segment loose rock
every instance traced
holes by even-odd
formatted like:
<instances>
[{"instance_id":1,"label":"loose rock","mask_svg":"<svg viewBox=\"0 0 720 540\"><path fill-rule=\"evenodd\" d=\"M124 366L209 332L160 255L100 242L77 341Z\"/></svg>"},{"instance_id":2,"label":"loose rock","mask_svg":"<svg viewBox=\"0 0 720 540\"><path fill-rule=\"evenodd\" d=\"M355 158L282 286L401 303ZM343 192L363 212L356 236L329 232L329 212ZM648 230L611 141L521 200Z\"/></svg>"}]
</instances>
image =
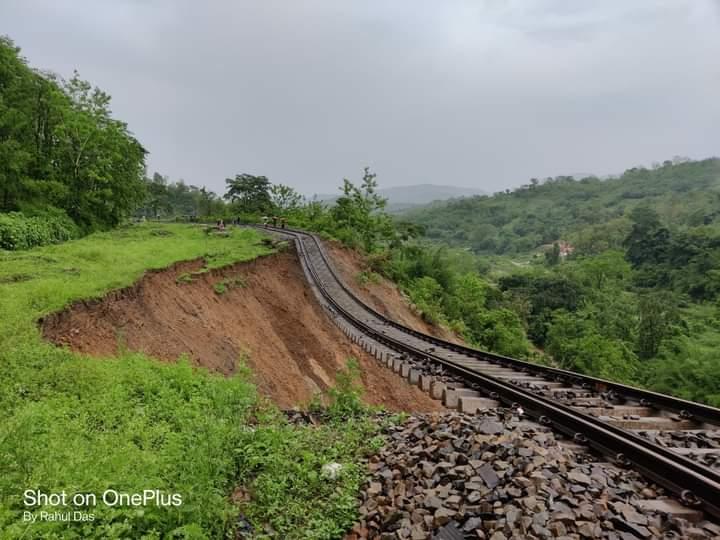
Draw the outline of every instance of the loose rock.
<instances>
[{"instance_id":1,"label":"loose rock","mask_svg":"<svg viewBox=\"0 0 720 540\"><path fill-rule=\"evenodd\" d=\"M587 455L565 450L545 427L523 421L501 408L470 415L454 412L411 416L402 424L385 428L386 446L369 460L370 475L361 492L361 519L346 538L411 539L456 538L502 540L528 538L608 538L621 539L665 537L715 538L716 525L707 522L693 523L643 508L640 503L650 497L664 497L663 489L646 481L632 470L616 468Z\"/></svg>"}]
</instances>

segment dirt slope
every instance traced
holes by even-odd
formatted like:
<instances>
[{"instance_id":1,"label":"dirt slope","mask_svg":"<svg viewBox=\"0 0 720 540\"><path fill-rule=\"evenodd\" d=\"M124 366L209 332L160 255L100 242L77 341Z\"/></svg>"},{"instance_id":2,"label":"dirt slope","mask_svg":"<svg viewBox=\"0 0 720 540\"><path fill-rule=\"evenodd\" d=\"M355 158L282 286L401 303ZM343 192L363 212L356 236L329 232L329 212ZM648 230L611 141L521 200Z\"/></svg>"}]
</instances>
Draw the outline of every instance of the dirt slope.
<instances>
[{"instance_id":1,"label":"dirt slope","mask_svg":"<svg viewBox=\"0 0 720 540\"><path fill-rule=\"evenodd\" d=\"M377 369L377 362L351 343L327 318L307 285L295 252L291 250L224 269L192 276L192 281L186 282L189 274L203 267L201 261L177 264L166 270L148 273L133 286L113 292L100 300L77 303L62 312L46 317L42 324L43 335L50 341L93 356L114 356L120 346L171 362L186 353L194 364L226 375L235 372L239 358L244 357L252 370L259 389L283 408L306 403L316 391L326 389L333 383L335 374L351 355L359 358L367 403L381 404L392 410L431 411L442 409L436 402L386 369ZM223 280L238 282L221 295L213 287Z\"/></svg>"},{"instance_id":2,"label":"dirt slope","mask_svg":"<svg viewBox=\"0 0 720 540\"><path fill-rule=\"evenodd\" d=\"M380 276L378 282L359 283L357 278L360 273L368 268L362 256L357 252L346 248L336 242L326 240L324 243L336 269L345 283L365 302L379 312L413 329L459 344L464 344L462 340L449 330L445 328L431 324L423 320L417 312L412 309L409 301L400 291L394 283Z\"/></svg>"}]
</instances>

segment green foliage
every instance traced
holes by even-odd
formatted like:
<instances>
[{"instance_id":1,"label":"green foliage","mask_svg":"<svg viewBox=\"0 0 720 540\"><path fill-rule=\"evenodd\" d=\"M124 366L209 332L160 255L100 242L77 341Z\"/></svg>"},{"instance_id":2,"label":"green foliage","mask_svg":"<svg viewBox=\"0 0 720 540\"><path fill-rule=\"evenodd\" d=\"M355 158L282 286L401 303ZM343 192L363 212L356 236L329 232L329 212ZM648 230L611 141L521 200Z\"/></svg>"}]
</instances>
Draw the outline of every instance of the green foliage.
<instances>
[{"instance_id":1,"label":"green foliage","mask_svg":"<svg viewBox=\"0 0 720 540\"><path fill-rule=\"evenodd\" d=\"M227 287L225 283L226 282L221 281L216 283L212 286L216 294L221 295L223 295L226 291L227 293Z\"/></svg>"},{"instance_id":2,"label":"green foliage","mask_svg":"<svg viewBox=\"0 0 720 540\"><path fill-rule=\"evenodd\" d=\"M274 184L270 186L269 191L273 207L279 212L283 214L297 210L301 205L303 198L296 190L289 186L281 184Z\"/></svg>"},{"instance_id":3,"label":"green foliage","mask_svg":"<svg viewBox=\"0 0 720 540\"><path fill-rule=\"evenodd\" d=\"M77 226L61 211L54 214L47 213L42 216L28 216L15 212L0 214L0 249L9 250L28 249L32 247L62 242L76 237L80 234Z\"/></svg>"},{"instance_id":4,"label":"green foliage","mask_svg":"<svg viewBox=\"0 0 720 540\"><path fill-rule=\"evenodd\" d=\"M560 310L553 314L547 335L547 345L546 350L563 368L608 379L631 383L637 380L639 365L635 355L625 342L608 338L602 335L592 320Z\"/></svg>"},{"instance_id":5,"label":"green foliage","mask_svg":"<svg viewBox=\"0 0 720 540\"><path fill-rule=\"evenodd\" d=\"M501 290L511 292L527 300L529 305L528 324L528 336L539 346L544 346L548 327L553 311L561 309L573 312L579 307L582 293L580 284L569 276L557 272L550 274L535 272L533 273L519 273L501 278L499 282Z\"/></svg>"},{"instance_id":6,"label":"green foliage","mask_svg":"<svg viewBox=\"0 0 720 540\"><path fill-rule=\"evenodd\" d=\"M361 185L357 187L347 179L343 179L343 195L336 200L335 204L331 209L331 213L336 229L335 234L348 245L360 247L369 253L375 250L381 240L389 240L392 236L393 230L389 216L384 211L387 201L377 194L377 185L376 176L366 166Z\"/></svg>"},{"instance_id":7,"label":"green foliage","mask_svg":"<svg viewBox=\"0 0 720 540\"><path fill-rule=\"evenodd\" d=\"M706 303L692 306L681 311L682 318L688 323L687 335L676 335L664 341L656 358L646 363L645 384L658 391L674 394L686 399L703 402L716 407L720 407L720 379L717 375L720 369L720 357L717 352L720 348L720 309L715 305Z\"/></svg>"},{"instance_id":8,"label":"green foliage","mask_svg":"<svg viewBox=\"0 0 720 540\"><path fill-rule=\"evenodd\" d=\"M360 459L379 448L383 441L378 435L378 427L367 418L350 416L341 422L333 422L319 426L291 427L278 415L260 417L260 424L252 432L248 432L237 449L240 476L251 495L250 500L240 508L242 512L255 525L260 537L286 538L290 540L321 539L341 538L357 518L357 494L366 474ZM337 462L343 467L335 480L322 474L323 465Z\"/></svg>"},{"instance_id":9,"label":"green foliage","mask_svg":"<svg viewBox=\"0 0 720 540\"><path fill-rule=\"evenodd\" d=\"M246 382L247 374L226 378L193 368L186 362L167 364L125 352L120 358L97 361L41 341L36 319L77 299L98 297L109 290L131 284L147 269L166 267L173 262L206 256L210 265L250 259L267 252L252 230L235 231L226 239L205 238L197 227L178 225L140 225L120 228L107 233L96 233L76 242L37 248L30 251L0 252L0 366L0 409L4 412L0 430L0 525L4 538L28 537L28 524L22 522L22 489L38 488L47 491L90 491L98 494L109 488L132 493L152 488L183 494L183 505L177 509L97 506L93 523L43 522L32 526L32 538L152 538L160 534L199 538L220 538L232 527L237 511L227 499L236 482L239 458L234 449L240 446L246 435L244 428L256 398L254 388ZM170 231L171 235L156 235L155 231Z\"/></svg>"},{"instance_id":10,"label":"green foliage","mask_svg":"<svg viewBox=\"0 0 720 540\"><path fill-rule=\"evenodd\" d=\"M0 37L0 152L0 212L25 211L30 215L49 207L60 208L84 231L116 226L144 198L143 171L146 152L129 131L124 123L112 118L109 107L110 96L80 79L77 73L68 81L29 68L10 38Z\"/></svg>"},{"instance_id":11,"label":"green foliage","mask_svg":"<svg viewBox=\"0 0 720 540\"><path fill-rule=\"evenodd\" d=\"M425 227L427 238L450 245L468 247L480 254L509 254L526 252L562 239L570 241L579 253L596 254L606 250L620 248L628 235L629 223L628 217L638 205L653 209L664 222L687 228L713 224L720 218L717 208L720 201L720 159L715 158L699 161L678 159L648 168L631 168L619 177L604 180L594 177L580 179L564 176L537 181L510 192L499 192L492 196L479 196L442 202L403 213L402 218Z\"/></svg>"},{"instance_id":12,"label":"green foliage","mask_svg":"<svg viewBox=\"0 0 720 540\"><path fill-rule=\"evenodd\" d=\"M248 434L238 449L240 460L240 474L252 496L242 510L257 526L265 525L265 532L272 530L275 537L301 540L307 538L332 539L341 537L357 518L356 494L366 474L360 459L378 450L384 441L379 434L379 425L370 418L371 409L361 402L360 369L356 359L349 358L345 369L336 374L336 386L328 390L328 404L324 407L317 396L310 405L310 409L327 419L324 425L292 428L272 409L258 412L260 427ZM338 463L341 467L336 479L323 473L323 465Z\"/></svg>"},{"instance_id":13,"label":"green foliage","mask_svg":"<svg viewBox=\"0 0 720 540\"><path fill-rule=\"evenodd\" d=\"M205 258L207 271L269 252L254 230L233 230L223 239L203 235L200 227L175 224L127 226L59 246L47 246L30 251L0 253L0 339L0 407L5 418L0 426L0 526L5 538L59 538L233 538L240 514L250 521L258 537L269 536L292 539L340 537L357 518L356 495L366 473L361 459L381 445L377 425L368 419L357 386L357 364L352 362L341 372L328 409L329 424L319 426L291 427L277 410L261 403L239 359L237 375L228 378L192 368L186 360L173 365L125 352L118 358L97 361L41 341L35 320L77 299L98 297L111 289L129 285L148 269L165 267L176 261ZM102 493L107 488L132 493L151 488L183 495L183 505L176 508L96 507L93 523L44 522L30 526L22 521L22 490L30 488L55 491ZM344 467L335 481L322 475L322 466L335 461ZM250 499L235 505L230 496L242 488ZM242 276L228 276L226 283L243 286ZM188 272L178 277L181 282L193 279Z\"/></svg>"},{"instance_id":14,"label":"green foliage","mask_svg":"<svg viewBox=\"0 0 720 540\"><path fill-rule=\"evenodd\" d=\"M673 334L676 327L681 324L677 301L672 295L664 291L655 292L642 294L639 298L638 356L643 359L649 359L657 355L664 340Z\"/></svg>"},{"instance_id":15,"label":"green foliage","mask_svg":"<svg viewBox=\"0 0 720 540\"><path fill-rule=\"evenodd\" d=\"M185 283L190 283L193 281L193 277L191 273L186 272L181 274L176 278L176 283L180 284Z\"/></svg>"},{"instance_id":16,"label":"green foliage","mask_svg":"<svg viewBox=\"0 0 720 540\"><path fill-rule=\"evenodd\" d=\"M390 256L382 259L382 271L389 277L398 282L427 321L431 323L447 325L475 346L502 354L524 357L528 355L529 346L520 317L510 309L510 305L500 291L477 273L478 261L469 253L439 248L432 248L415 242L394 247L390 252Z\"/></svg>"},{"instance_id":17,"label":"green foliage","mask_svg":"<svg viewBox=\"0 0 720 540\"><path fill-rule=\"evenodd\" d=\"M142 204L135 210L135 216L159 219L165 219L172 218L188 220L197 219L208 219L212 217L227 217L230 210L222 199L204 187L199 188L194 185L187 185L182 179L174 182L156 172L153 177L144 179L145 185L146 197Z\"/></svg>"},{"instance_id":18,"label":"green foliage","mask_svg":"<svg viewBox=\"0 0 720 540\"><path fill-rule=\"evenodd\" d=\"M625 244L627 248L626 257L636 271L634 275L634 281L637 286L644 288L664 288L689 295L692 299L698 301L715 299L720 291L720 273L717 268L720 263L720 235L715 228L707 226L697 227L682 231L672 231L663 225L654 211L642 207L633 212L632 217L634 224Z\"/></svg>"},{"instance_id":19,"label":"green foliage","mask_svg":"<svg viewBox=\"0 0 720 540\"><path fill-rule=\"evenodd\" d=\"M234 203L240 212L255 213L269 212L272 208L272 203L270 193L271 184L266 176L255 176L248 174L237 174L234 179L228 178L226 181L227 189L224 198Z\"/></svg>"},{"instance_id":20,"label":"green foliage","mask_svg":"<svg viewBox=\"0 0 720 540\"><path fill-rule=\"evenodd\" d=\"M358 273L356 280L362 286L366 285L370 283L375 284L379 283L381 276L375 272L371 270L364 270Z\"/></svg>"},{"instance_id":21,"label":"green foliage","mask_svg":"<svg viewBox=\"0 0 720 540\"><path fill-rule=\"evenodd\" d=\"M420 311L424 319L431 323L437 324L444 321L442 310L442 302L443 290L440 284L431 276L424 276L415 279L408 283L407 289L410 297L413 302Z\"/></svg>"},{"instance_id":22,"label":"green foliage","mask_svg":"<svg viewBox=\"0 0 720 540\"><path fill-rule=\"evenodd\" d=\"M336 375L336 385L328 390L329 404L327 408L327 412L332 419L339 420L344 420L351 417L360 417L367 414L369 410L367 406L362 402L363 387L360 383L360 377L361 373L358 361L353 356L347 359L345 370L339 370Z\"/></svg>"},{"instance_id":23,"label":"green foliage","mask_svg":"<svg viewBox=\"0 0 720 540\"><path fill-rule=\"evenodd\" d=\"M232 276L234 277L229 277L217 282L213 285L214 291L219 295L225 294L227 291L237 287L243 288L247 286L245 279L241 276Z\"/></svg>"},{"instance_id":24,"label":"green foliage","mask_svg":"<svg viewBox=\"0 0 720 540\"><path fill-rule=\"evenodd\" d=\"M550 266L555 266L559 264L561 260L560 251L560 247L558 242L554 242L551 249L545 253L545 257L546 263Z\"/></svg>"}]
</instances>

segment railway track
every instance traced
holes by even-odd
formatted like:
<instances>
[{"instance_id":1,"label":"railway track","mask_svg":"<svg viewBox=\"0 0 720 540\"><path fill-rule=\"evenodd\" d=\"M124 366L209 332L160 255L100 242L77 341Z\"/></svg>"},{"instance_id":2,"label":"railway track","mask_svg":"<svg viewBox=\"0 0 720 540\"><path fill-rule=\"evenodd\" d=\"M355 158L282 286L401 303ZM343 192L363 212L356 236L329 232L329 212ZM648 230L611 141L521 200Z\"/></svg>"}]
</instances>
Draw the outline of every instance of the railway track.
<instances>
[{"instance_id":1,"label":"railway track","mask_svg":"<svg viewBox=\"0 0 720 540\"><path fill-rule=\"evenodd\" d=\"M452 407L471 412L483 407L489 398L514 409L523 408L523 414L608 458L620 467L632 467L676 495L686 507L699 509L720 520L720 409L600 379L485 352L446 341L414 330L385 317L363 302L345 285L336 272L319 239L314 235L299 230L268 227L269 231L283 235L295 241L303 268L314 291L337 325L354 341L359 343L380 360Z\"/></svg>"}]
</instances>

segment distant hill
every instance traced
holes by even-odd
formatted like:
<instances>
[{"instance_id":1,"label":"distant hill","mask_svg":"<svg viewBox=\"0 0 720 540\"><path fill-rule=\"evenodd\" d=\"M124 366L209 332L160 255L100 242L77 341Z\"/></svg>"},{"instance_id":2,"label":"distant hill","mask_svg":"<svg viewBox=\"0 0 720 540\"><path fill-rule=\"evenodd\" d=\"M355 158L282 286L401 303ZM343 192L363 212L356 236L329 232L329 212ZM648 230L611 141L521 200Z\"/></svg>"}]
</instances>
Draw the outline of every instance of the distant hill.
<instances>
[{"instance_id":1,"label":"distant hill","mask_svg":"<svg viewBox=\"0 0 720 540\"><path fill-rule=\"evenodd\" d=\"M448 186L429 184L420 184L416 185L402 186L378 189L378 193L382 196L388 199L388 211L395 212L428 204L435 201L441 201L455 198L476 196L477 195L483 195L487 192L477 189L454 186ZM319 194L315 196L319 200L329 202L336 200L340 195L337 194Z\"/></svg>"},{"instance_id":2,"label":"distant hill","mask_svg":"<svg viewBox=\"0 0 720 540\"><path fill-rule=\"evenodd\" d=\"M714 158L700 161L681 160L669 161L650 169L638 167L627 170L621 176L602 179L592 176L581 178L562 176L523 186L512 191L434 203L428 206L404 211L403 218L424 226L429 239L457 246L468 247L478 253L495 254L528 252L558 240L569 240L584 253L598 252L611 247L620 247L630 227L629 212L638 205L653 207L667 226L675 228L689 228L708 225L720 228L720 159Z\"/></svg>"}]
</instances>

